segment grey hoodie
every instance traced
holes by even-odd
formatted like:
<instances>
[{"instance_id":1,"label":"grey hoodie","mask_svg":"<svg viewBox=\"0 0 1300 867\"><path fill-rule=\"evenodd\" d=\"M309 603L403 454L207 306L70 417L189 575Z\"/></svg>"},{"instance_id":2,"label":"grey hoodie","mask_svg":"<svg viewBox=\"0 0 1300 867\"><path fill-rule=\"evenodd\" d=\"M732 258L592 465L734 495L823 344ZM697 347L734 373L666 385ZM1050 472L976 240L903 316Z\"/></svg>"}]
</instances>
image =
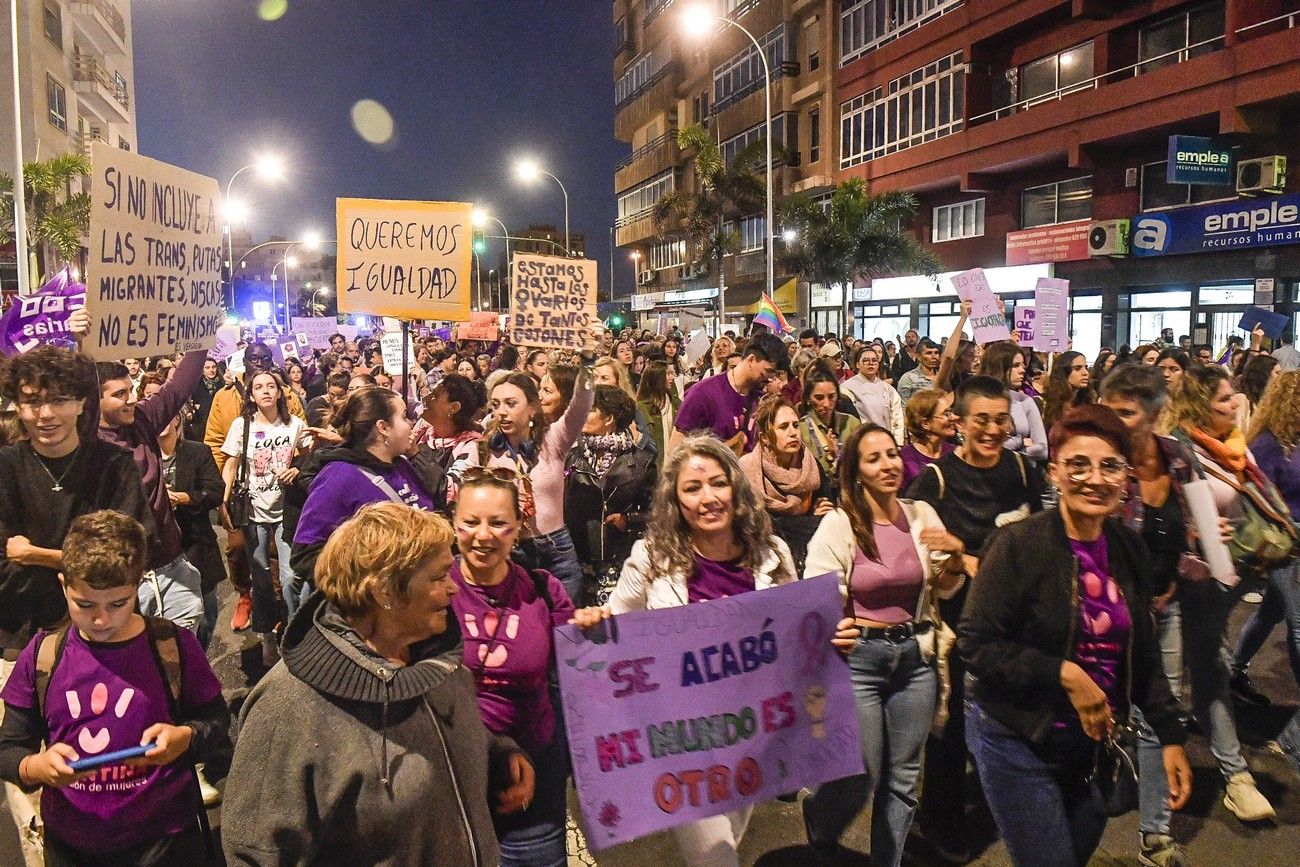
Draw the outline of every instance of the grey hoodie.
<instances>
[{"instance_id":1,"label":"grey hoodie","mask_svg":"<svg viewBox=\"0 0 1300 867\"><path fill-rule=\"evenodd\" d=\"M223 849L231 865L445 865L485 867L499 863L488 800L504 778L506 761L518 748L510 739L490 734L481 722L472 678L461 662L462 644L455 618L449 617L447 631L411 648L413 664L397 668L368 649L340 614L317 592L292 621L284 642L283 658L251 692L240 714L239 736L223 805Z\"/></svg>"}]
</instances>

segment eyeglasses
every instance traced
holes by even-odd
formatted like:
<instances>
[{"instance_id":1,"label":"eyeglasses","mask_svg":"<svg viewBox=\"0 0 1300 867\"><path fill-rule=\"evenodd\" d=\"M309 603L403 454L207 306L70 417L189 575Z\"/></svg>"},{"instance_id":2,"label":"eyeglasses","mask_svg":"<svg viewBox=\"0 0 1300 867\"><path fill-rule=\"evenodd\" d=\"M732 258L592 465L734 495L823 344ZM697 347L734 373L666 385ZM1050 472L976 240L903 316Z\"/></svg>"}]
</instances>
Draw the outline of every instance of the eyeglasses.
<instances>
[{"instance_id":1,"label":"eyeglasses","mask_svg":"<svg viewBox=\"0 0 1300 867\"><path fill-rule=\"evenodd\" d=\"M958 417L956 413L950 409L946 409L931 416L930 419L951 418L956 418Z\"/></svg>"},{"instance_id":2,"label":"eyeglasses","mask_svg":"<svg viewBox=\"0 0 1300 867\"><path fill-rule=\"evenodd\" d=\"M247 363L262 365L270 365L273 360L273 356L269 354L252 354L247 357Z\"/></svg>"},{"instance_id":3,"label":"eyeglasses","mask_svg":"<svg viewBox=\"0 0 1300 867\"><path fill-rule=\"evenodd\" d=\"M464 483L491 478L506 482L514 483L522 476L515 468L472 466L465 469L460 475Z\"/></svg>"},{"instance_id":4,"label":"eyeglasses","mask_svg":"<svg viewBox=\"0 0 1300 867\"><path fill-rule=\"evenodd\" d=\"M990 416L982 414L971 417L967 420L967 424L980 429L992 427L1001 428L1010 426L1012 422L1010 414L1002 414L995 416Z\"/></svg>"},{"instance_id":5,"label":"eyeglasses","mask_svg":"<svg viewBox=\"0 0 1300 867\"><path fill-rule=\"evenodd\" d=\"M1123 459L1114 457L1102 459L1097 465L1090 458L1080 455L1062 462L1067 478L1073 483L1082 483L1091 479L1095 470L1100 469L1102 480L1114 486L1127 481L1130 467Z\"/></svg>"}]
</instances>

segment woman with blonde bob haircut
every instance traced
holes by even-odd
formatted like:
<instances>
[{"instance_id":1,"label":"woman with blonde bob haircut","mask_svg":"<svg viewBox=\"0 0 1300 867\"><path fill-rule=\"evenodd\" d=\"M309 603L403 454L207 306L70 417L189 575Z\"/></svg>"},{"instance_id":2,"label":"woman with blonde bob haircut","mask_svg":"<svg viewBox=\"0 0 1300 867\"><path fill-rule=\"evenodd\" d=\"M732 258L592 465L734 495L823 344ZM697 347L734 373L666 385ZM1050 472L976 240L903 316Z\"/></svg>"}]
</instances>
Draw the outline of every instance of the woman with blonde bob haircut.
<instances>
[{"instance_id":1,"label":"woman with blonde bob haircut","mask_svg":"<svg viewBox=\"0 0 1300 867\"><path fill-rule=\"evenodd\" d=\"M772 534L771 521L732 451L717 438L707 435L686 437L669 456L653 500L647 537L635 543L608 604L612 613L677 607L787 583L797 577L787 543ZM753 808L745 808L673 828L673 833L687 864L733 867L740 863L735 850L746 827Z\"/></svg>"},{"instance_id":2,"label":"woman with blonde bob haircut","mask_svg":"<svg viewBox=\"0 0 1300 867\"><path fill-rule=\"evenodd\" d=\"M332 534L317 562L318 587L289 626L282 650L282 661L253 689L242 710L241 736L222 808L231 819L222 837L226 858L233 863L264 863L271 852L278 863L311 864L423 863L433 851L449 864L498 864L499 852L486 792L499 815L520 811L533 798L533 766L512 739L488 733L479 715L473 678L462 662L461 632L449 608L457 586L450 580L452 529L443 517L391 502L366 505Z\"/></svg>"}]
</instances>

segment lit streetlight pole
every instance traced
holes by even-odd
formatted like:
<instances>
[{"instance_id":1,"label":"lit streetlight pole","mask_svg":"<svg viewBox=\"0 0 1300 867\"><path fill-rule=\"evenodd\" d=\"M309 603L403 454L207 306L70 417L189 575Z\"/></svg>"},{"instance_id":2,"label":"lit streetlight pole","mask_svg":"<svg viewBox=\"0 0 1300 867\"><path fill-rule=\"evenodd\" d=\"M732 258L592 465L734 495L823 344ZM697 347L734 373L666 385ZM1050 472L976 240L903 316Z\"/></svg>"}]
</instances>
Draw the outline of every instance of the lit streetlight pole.
<instances>
[{"instance_id":1,"label":"lit streetlight pole","mask_svg":"<svg viewBox=\"0 0 1300 867\"><path fill-rule=\"evenodd\" d=\"M562 191L564 202L565 224L565 253L566 257L571 255L570 225L569 214L569 199L567 190L558 177L542 168L535 160L525 159L516 163L514 171L517 178L526 183L532 183L543 175L555 181Z\"/></svg>"},{"instance_id":2,"label":"lit streetlight pole","mask_svg":"<svg viewBox=\"0 0 1300 867\"><path fill-rule=\"evenodd\" d=\"M21 93L19 71L19 46L18 5L17 0L10 0L10 33L13 111L13 125L15 141L15 169L12 188L13 202L13 223L16 257L16 272L19 296L25 296L31 293L26 228L26 211L23 148L23 118L21 106Z\"/></svg>"},{"instance_id":3,"label":"lit streetlight pole","mask_svg":"<svg viewBox=\"0 0 1300 867\"><path fill-rule=\"evenodd\" d=\"M265 181L276 181L282 179L284 174L284 164L282 159L275 155L268 154L258 157L254 162L240 168L234 173L226 184L223 205L225 212L225 222L223 229L225 235L227 251L227 268L229 276L229 290L228 307L234 307L234 282L232 225L233 219L231 193L234 182L245 171L252 169ZM233 210L246 212L246 208L241 203Z\"/></svg>"},{"instance_id":4,"label":"lit streetlight pole","mask_svg":"<svg viewBox=\"0 0 1300 867\"><path fill-rule=\"evenodd\" d=\"M640 281L640 263L642 256L640 252L635 250L629 253L629 259L633 262L634 270L634 281L639 287Z\"/></svg>"},{"instance_id":5,"label":"lit streetlight pole","mask_svg":"<svg viewBox=\"0 0 1300 867\"><path fill-rule=\"evenodd\" d=\"M312 291L311 302L311 306L314 311L316 308L316 296L321 293L329 294L331 290L329 286L322 286ZM323 307L322 312L323 314Z\"/></svg>"},{"instance_id":6,"label":"lit streetlight pole","mask_svg":"<svg viewBox=\"0 0 1300 867\"><path fill-rule=\"evenodd\" d=\"M700 38L707 36L715 25L719 23L735 27L747 36L761 59L764 73L766 161L766 213L767 257L766 289L770 298L774 292L774 245L771 238L774 226L773 212L774 208L772 156L772 141L771 72L766 53L759 42L749 30L732 19L719 15L702 3L688 7L681 15L682 25L688 34ZM719 303L722 310L721 320L725 323L725 297L720 291Z\"/></svg>"}]
</instances>

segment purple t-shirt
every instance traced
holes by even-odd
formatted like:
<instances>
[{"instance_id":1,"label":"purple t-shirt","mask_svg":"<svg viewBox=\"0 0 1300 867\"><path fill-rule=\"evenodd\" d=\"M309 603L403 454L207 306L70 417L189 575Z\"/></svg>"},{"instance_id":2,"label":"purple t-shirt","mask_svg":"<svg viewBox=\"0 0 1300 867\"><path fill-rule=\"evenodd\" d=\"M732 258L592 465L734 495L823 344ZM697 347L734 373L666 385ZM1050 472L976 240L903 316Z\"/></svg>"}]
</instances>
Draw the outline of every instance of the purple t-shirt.
<instances>
[{"instance_id":1,"label":"purple t-shirt","mask_svg":"<svg viewBox=\"0 0 1300 867\"><path fill-rule=\"evenodd\" d=\"M909 443L900 449L899 453L903 463L903 477L900 490L906 490L911 483L929 464L934 463L937 459L928 457L917 450L913 444ZM940 457L955 451L955 446L944 441L941 445Z\"/></svg>"},{"instance_id":2,"label":"purple t-shirt","mask_svg":"<svg viewBox=\"0 0 1300 867\"><path fill-rule=\"evenodd\" d=\"M549 694L549 677L554 653L553 626L566 624L576 609L559 580L547 573L546 577L553 608L538 594L531 575L512 561L507 579L497 586L483 587L465 581L459 558L452 566L450 574L460 590L452 598L452 607L459 621L464 643L464 664L475 676L480 713L489 731L511 737L525 750L534 756L551 743L555 733L556 722Z\"/></svg>"},{"instance_id":3,"label":"purple t-shirt","mask_svg":"<svg viewBox=\"0 0 1300 867\"><path fill-rule=\"evenodd\" d=\"M50 742L70 744L82 758L139 745L144 730L155 723L171 721L166 688L146 632L125 642L91 643L72 628L49 685L45 710ZM63 788L44 787L40 798L43 820L59 838L81 850L98 853L126 848L189 828L198 815L191 771L180 761L150 769L117 764L99 769L90 776ZM185 707L198 707L220 696L222 688L193 632L181 629L177 630L182 666L182 697ZM35 649L44 635L43 631L22 651L12 675L0 695L5 704L29 709L35 707Z\"/></svg>"},{"instance_id":4,"label":"purple t-shirt","mask_svg":"<svg viewBox=\"0 0 1300 867\"><path fill-rule=\"evenodd\" d=\"M1102 536L1091 542L1069 540L1079 565L1079 631L1075 661L1105 693L1113 712L1118 713L1127 707L1128 698L1118 676L1124 661L1131 624L1130 616L1123 593L1110 572L1106 539Z\"/></svg>"},{"instance_id":5,"label":"purple t-shirt","mask_svg":"<svg viewBox=\"0 0 1300 867\"><path fill-rule=\"evenodd\" d=\"M704 379L688 389L674 419L674 427L684 433L701 430L710 430L720 439L726 441L742 430L746 432L748 445L753 446L753 406L762 394L762 387L756 387L747 395L740 394L732 386L726 374L718 374Z\"/></svg>"},{"instance_id":6,"label":"purple t-shirt","mask_svg":"<svg viewBox=\"0 0 1300 867\"><path fill-rule=\"evenodd\" d=\"M724 598L755 590L755 580L752 570L742 567L737 561L716 561L694 554L695 567L694 572L688 581L688 602L692 603Z\"/></svg>"},{"instance_id":7,"label":"purple t-shirt","mask_svg":"<svg viewBox=\"0 0 1300 867\"><path fill-rule=\"evenodd\" d=\"M884 525L877 523L873 525L873 533L880 557L879 561L868 559L860 548L855 548L855 560L850 579L850 589L855 617L890 624L906 623L915 617L924 583L924 571L905 515L900 511L898 520Z\"/></svg>"}]
</instances>

